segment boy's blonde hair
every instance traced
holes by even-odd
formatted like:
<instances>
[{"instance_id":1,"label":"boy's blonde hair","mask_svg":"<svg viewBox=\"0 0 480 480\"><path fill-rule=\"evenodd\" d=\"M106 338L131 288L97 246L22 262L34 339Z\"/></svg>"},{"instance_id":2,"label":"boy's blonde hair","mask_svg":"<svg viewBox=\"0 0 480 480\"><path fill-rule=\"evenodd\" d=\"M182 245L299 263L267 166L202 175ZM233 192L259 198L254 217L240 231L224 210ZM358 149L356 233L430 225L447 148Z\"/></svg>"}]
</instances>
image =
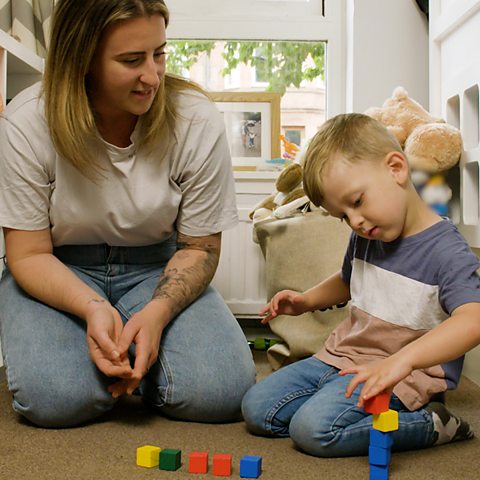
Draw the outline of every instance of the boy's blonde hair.
<instances>
[{"instance_id":1,"label":"boy's blonde hair","mask_svg":"<svg viewBox=\"0 0 480 480\"><path fill-rule=\"evenodd\" d=\"M313 138L305 154L303 180L304 189L308 197L316 206L320 206L324 201L323 188L323 176L326 170L331 165L334 155L339 153L350 162L355 162L361 160L382 160L388 152L397 151L403 153L401 146L394 136L378 121L364 114L352 113L338 115L325 122Z\"/></svg>"},{"instance_id":2,"label":"boy's blonde hair","mask_svg":"<svg viewBox=\"0 0 480 480\"><path fill-rule=\"evenodd\" d=\"M95 113L92 109L88 95L87 76L93 56L103 33L107 27L117 22L134 18L159 14L165 19L165 26L169 24L169 12L163 0L58 0L53 17L52 32L47 57L43 85L46 119L52 140L59 155L72 164L86 176L92 179L97 178L101 170L94 156L92 145L96 143ZM157 92L150 110L141 117L142 145L150 150L159 145L166 151L174 138L176 120L178 116L175 105L175 96L179 91L190 89L204 92L201 88L192 82L172 75L166 74Z\"/></svg>"}]
</instances>

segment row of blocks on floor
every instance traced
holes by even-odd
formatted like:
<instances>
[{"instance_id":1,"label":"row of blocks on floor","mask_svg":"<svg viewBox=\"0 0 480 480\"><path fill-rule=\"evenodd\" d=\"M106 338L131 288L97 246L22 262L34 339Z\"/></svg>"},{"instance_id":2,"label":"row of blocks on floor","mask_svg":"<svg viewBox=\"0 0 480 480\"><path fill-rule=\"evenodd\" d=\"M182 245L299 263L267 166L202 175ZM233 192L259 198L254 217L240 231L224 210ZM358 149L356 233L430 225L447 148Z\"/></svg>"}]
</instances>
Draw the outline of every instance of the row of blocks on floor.
<instances>
[{"instance_id":1,"label":"row of blocks on floor","mask_svg":"<svg viewBox=\"0 0 480 480\"><path fill-rule=\"evenodd\" d=\"M390 409L389 410L390 394L383 393L371 399L365 403L364 409L373 415L372 427L370 431L369 456L370 474L370 480L388 480L389 466L391 458L391 448L393 444L393 440L392 436L394 431L398 430L398 412Z\"/></svg>"},{"instance_id":2,"label":"row of blocks on floor","mask_svg":"<svg viewBox=\"0 0 480 480\"><path fill-rule=\"evenodd\" d=\"M179 469L181 465L181 451L177 449L161 449L160 447L149 445L136 448L136 465L149 468L158 467L162 470L174 471ZM259 478L262 467L262 457L258 456L251 456L247 455L240 459L240 478ZM231 476L232 472L232 456L229 454L214 454L213 457L212 467L213 475L218 476ZM189 454L189 473L208 473L208 452L193 452Z\"/></svg>"}]
</instances>

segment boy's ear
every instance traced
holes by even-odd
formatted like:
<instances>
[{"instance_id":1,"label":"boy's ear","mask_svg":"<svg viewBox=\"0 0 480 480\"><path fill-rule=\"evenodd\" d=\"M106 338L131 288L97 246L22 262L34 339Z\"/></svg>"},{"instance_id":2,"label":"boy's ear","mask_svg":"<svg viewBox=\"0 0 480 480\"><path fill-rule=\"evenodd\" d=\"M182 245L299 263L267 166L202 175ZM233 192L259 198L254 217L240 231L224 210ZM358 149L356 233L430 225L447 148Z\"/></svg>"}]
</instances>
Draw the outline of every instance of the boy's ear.
<instances>
[{"instance_id":1,"label":"boy's ear","mask_svg":"<svg viewBox=\"0 0 480 480\"><path fill-rule=\"evenodd\" d=\"M405 156L401 152L393 151L386 155L384 162L386 166L389 170L392 175L399 184L404 185L408 181L409 177L409 167L408 162Z\"/></svg>"}]
</instances>

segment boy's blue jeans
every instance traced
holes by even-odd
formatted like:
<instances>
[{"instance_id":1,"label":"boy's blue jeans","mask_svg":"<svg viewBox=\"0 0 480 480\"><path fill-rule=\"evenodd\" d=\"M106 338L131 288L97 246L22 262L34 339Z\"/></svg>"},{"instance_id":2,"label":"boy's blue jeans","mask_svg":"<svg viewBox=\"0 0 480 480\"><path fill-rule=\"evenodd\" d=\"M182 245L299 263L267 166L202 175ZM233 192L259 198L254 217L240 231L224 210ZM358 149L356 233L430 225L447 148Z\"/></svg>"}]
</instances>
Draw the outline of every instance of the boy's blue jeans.
<instances>
[{"instance_id":1,"label":"boy's blue jeans","mask_svg":"<svg viewBox=\"0 0 480 480\"><path fill-rule=\"evenodd\" d=\"M106 388L115 380L107 377L100 372L90 358L86 340L86 325L84 321L54 309L32 298L20 289L6 268L0 282L0 332L9 389L13 395L13 409L40 427L70 427L93 419L112 408L116 402ZM177 316L163 331L158 359L144 378L136 392L148 403L167 415L181 419L205 422L219 422L240 419L241 398L255 382L255 369L251 353L242 330L221 297L210 286L197 300ZM86 283L118 309L124 321L150 301L166 263L175 250L174 240L159 245L130 248L101 245L60 247L53 252Z\"/></svg>"},{"instance_id":2,"label":"boy's blue jeans","mask_svg":"<svg viewBox=\"0 0 480 480\"><path fill-rule=\"evenodd\" d=\"M290 437L299 448L309 454L322 457L333 457L363 455L368 454L370 428L372 427L372 416L356 406L359 390L358 387L350 399L345 398L345 389L353 375L340 376L337 369L328 365L313 356L282 368L252 387L245 396L242 403L242 411L248 427L252 433L269 436ZM433 445L433 422L429 414L423 409L413 412L407 410L396 396L392 396L390 408L399 411L399 430L393 433L394 443L393 450L419 449Z\"/></svg>"}]
</instances>

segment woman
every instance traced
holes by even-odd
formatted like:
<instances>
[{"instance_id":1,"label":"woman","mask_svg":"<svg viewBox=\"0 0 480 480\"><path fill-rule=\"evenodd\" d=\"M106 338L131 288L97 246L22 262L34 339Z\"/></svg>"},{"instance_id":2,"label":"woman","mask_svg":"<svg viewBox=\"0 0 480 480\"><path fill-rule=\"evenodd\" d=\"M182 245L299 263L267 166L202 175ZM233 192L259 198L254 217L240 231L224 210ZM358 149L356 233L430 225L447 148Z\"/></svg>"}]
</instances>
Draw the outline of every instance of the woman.
<instances>
[{"instance_id":1,"label":"woman","mask_svg":"<svg viewBox=\"0 0 480 480\"><path fill-rule=\"evenodd\" d=\"M220 114L197 86L165 73L166 28L170 16L163 0L87 0L61 0L57 3L43 84L28 88L11 102L0 120L1 165L0 196L0 222L4 230L7 265L0 283L0 330L9 388L13 395L13 409L38 426L67 427L84 423L111 409L120 395L134 393L166 415L182 419L209 422L238 419L242 395L254 382L254 365L244 335L220 296L209 284L218 264L222 231L235 225L237 219L228 147Z\"/></svg>"}]
</instances>

